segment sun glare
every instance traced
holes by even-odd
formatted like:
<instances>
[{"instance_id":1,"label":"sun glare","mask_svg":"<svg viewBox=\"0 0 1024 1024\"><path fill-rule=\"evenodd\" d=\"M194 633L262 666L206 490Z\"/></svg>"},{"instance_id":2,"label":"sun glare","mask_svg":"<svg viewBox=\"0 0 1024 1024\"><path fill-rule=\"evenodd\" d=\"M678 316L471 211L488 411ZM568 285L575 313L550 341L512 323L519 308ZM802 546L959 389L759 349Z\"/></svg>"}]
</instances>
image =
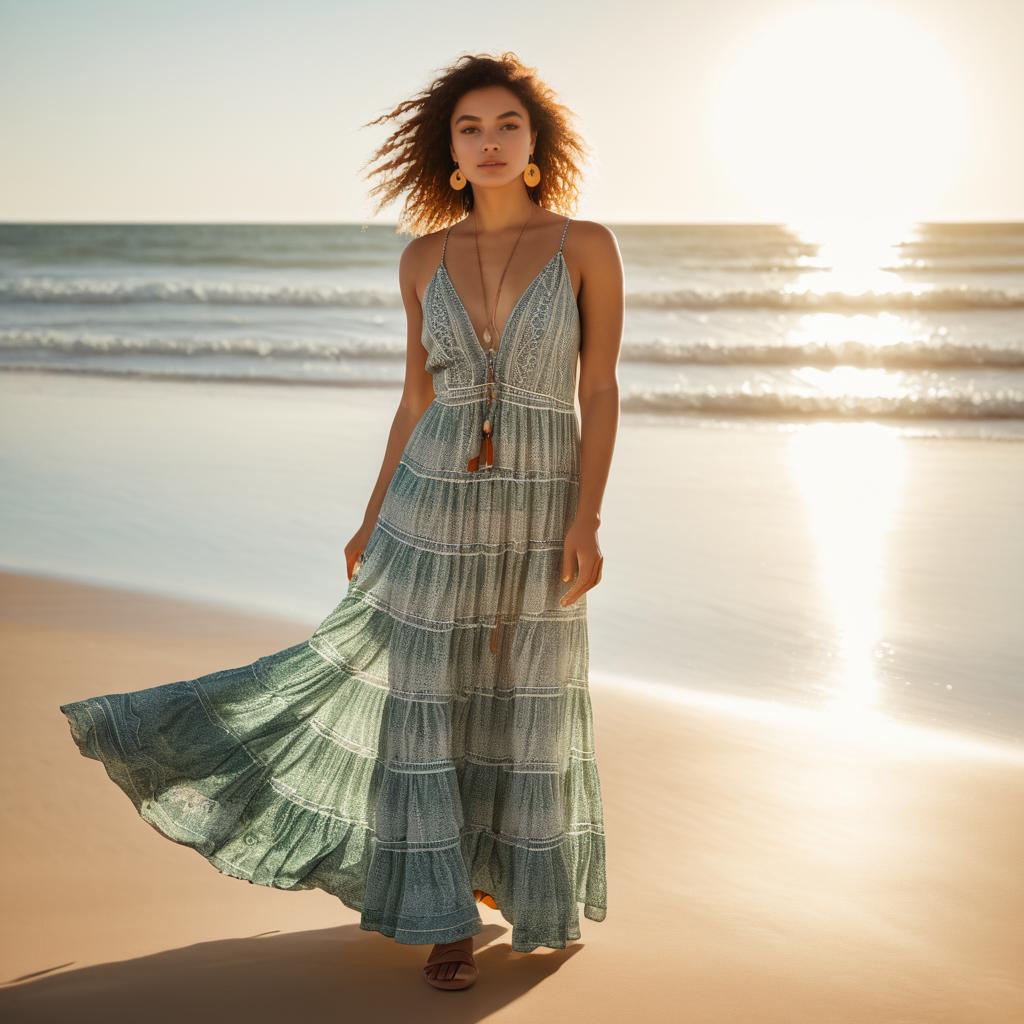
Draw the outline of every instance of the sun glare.
<instances>
[{"instance_id":1,"label":"sun glare","mask_svg":"<svg viewBox=\"0 0 1024 1024\"><path fill-rule=\"evenodd\" d=\"M841 1L804 7L763 26L745 39L712 86L708 114L719 166L748 203L753 219L766 219L814 229L813 225L895 222L929 218L956 172L966 144L965 100L958 70L936 41L910 19L895 11Z\"/></svg>"}]
</instances>

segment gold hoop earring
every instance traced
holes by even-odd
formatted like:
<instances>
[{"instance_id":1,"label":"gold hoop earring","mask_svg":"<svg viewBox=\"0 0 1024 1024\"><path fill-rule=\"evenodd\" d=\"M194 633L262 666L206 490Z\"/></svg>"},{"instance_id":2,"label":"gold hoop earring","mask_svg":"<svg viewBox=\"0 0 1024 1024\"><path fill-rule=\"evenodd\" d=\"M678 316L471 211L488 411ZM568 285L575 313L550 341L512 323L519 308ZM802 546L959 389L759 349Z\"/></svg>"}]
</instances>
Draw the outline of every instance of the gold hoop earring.
<instances>
[{"instance_id":1,"label":"gold hoop earring","mask_svg":"<svg viewBox=\"0 0 1024 1024\"><path fill-rule=\"evenodd\" d=\"M533 154L531 153L529 162L523 173L523 177L525 182L528 187L534 187L541 181L541 174L540 169L537 164L533 162Z\"/></svg>"},{"instance_id":2,"label":"gold hoop earring","mask_svg":"<svg viewBox=\"0 0 1024 1024\"><path fill-rule=\"evenodd\" d=\"M449 181L452 188L456 190L460 190L464 189L467 183L467 179L463 174L457 164L455 169L450 176Z\"/></svg>"}]
</instances>

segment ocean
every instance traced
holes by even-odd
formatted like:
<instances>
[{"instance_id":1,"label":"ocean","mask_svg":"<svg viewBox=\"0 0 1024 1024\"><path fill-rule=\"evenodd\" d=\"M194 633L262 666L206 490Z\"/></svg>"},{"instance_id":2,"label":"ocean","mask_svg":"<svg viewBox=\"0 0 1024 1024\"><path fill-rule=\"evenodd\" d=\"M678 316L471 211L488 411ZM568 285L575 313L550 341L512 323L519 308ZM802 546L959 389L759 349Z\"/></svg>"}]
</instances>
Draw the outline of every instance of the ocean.
<instances>
[{"instance_id":1,"label":"ocean","mask_svg":"<svg viewBox=\"0 0 1024 1024\"><path fill-rule=\"evenodd\" d=\"M1024 434L1024 225L1020 224L921 224L890 238L813 239L782 225L613 225L626 267L626 325L621 356L622 410L628 413L721 420L756 417L770 421L830 417L879 420L922 434L1020 439ZM0 371L360 387L399 384L403 370L405 329L397 279L398 256L408 240L386 225L8 225L0 226Z\"/></svg>"}]
</instances>

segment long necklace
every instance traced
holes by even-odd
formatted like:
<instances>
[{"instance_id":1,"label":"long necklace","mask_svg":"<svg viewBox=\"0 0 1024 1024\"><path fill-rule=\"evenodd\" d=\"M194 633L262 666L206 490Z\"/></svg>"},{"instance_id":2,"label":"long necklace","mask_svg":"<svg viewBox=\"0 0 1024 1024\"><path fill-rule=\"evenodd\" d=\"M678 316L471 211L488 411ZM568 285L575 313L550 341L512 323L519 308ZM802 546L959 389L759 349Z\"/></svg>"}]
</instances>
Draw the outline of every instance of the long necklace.
<instances>
[{"instance_id":1,"label":"long necklace","mask_svg":"<svg viewBox=\"0 0 1024 1024\"><path fill-rule=\"evenodd\" d=\"M493 306L483 333L484 346L489 348L492 354L496 354L496 348L491 342L496 339L500 342L500 340L495 321L496 312L504 279L517 247L526 227L532 218L535 209L531 209L531 213L524 222L519 234L513 246L500 278ZM487 303L479 244L479 232L477 226L477 216L474 211L474 233L481 285L481 292L484 298L484 305L486 313Z\"/></svg>"},{"instance_id":2,"label":"long necklace","mask_svg":"<svg viewBox=\"0 0 1024 1024\"><path fill-rule=\"evenodd\" d=\"M531 214L524 223L513 247L500 278L493 308L483 335L485 344L484 350L487 364L486 390L484 400L486 410L482 424L481 445L478 454L470 458L467 463L467 471L474 472L482 466L488 468L494 465L494 457L492 436L493 430L492 418L496 405L495 388L496 384L495 371L496 356L501 343L500 335L496 345L491 344L498 332L494 319L503 280L522 235L533 214L531 209ZM476 226L476 216L474 216L474 229L482 292L484 297L485 313L487 303L479 247L479 236Z\"/></svg>"}]
</instances>

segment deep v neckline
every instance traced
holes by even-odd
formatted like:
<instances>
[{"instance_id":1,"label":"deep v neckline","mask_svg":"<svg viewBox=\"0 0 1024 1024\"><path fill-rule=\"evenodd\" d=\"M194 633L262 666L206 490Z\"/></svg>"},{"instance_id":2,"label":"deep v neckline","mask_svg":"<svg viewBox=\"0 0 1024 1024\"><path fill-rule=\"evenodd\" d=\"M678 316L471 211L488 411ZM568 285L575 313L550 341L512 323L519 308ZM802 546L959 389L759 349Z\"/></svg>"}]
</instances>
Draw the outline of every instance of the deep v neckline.
<instances>
[{"instance_id":1,"label":"deep v neckline","mask_svg":"<svg viewBox=\"0 0 1024 1024\"><path fill-rule=\"evenodd\" d=\"M494 350L494 359L497 360L504 348L505 338L518 312L520 307L551 265L560 258L564 258L560 249L545 264L528 284L515 303L500 333L497 345ZM441 264L438 268L438 273L443 273L466 326L476 348L485 359L490 351L482 345L466 308L445 266Z\"/></svg>"},{"instance_id":2,"label":"deep v neckline","mask_svg":"<svg viewBox=\"0 0 1024 1024\"><path fill-rule=\"evenodd\" d=\"M567 272L567 266L564 259L564 240L571 218L566 217L559 248L540 269L523 291L513 306L501 330L497 344L493 351L493 358L496 365L505 347L505 338L525 301L553 263L561 258L562 264L562 273ZM467 309L448 273L445 261L445 253L447 242L447 233L440 262L434 276L434 281L442 272L476 351L475 355L486 363L492 350L482 346Z\"/></svg>"}]
</instances>

